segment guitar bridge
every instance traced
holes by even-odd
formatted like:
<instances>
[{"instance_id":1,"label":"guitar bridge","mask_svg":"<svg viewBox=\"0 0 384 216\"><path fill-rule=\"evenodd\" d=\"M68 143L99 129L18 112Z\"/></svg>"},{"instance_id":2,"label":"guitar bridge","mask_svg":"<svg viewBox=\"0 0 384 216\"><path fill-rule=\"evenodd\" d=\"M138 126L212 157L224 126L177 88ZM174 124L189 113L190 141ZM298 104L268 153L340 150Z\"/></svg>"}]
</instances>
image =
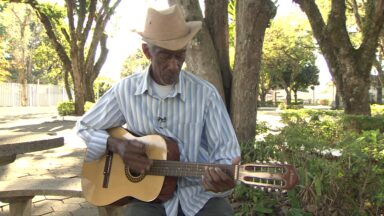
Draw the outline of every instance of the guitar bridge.
<instances>
[{"instance_id":1,"label":"guitar bridge","mask_svg":"<svg viewBox=\"0 0 384 216\"><path fill-rule=\"evenodd\" d=\"M104 173L103 171L104 176L103 183L103 188L108 188L110 173L111 173L112 161L113 157L113 153L112 151L108 151L108 154L107 154L105 163L104 168Z\"/></svg>"}]
</instances>

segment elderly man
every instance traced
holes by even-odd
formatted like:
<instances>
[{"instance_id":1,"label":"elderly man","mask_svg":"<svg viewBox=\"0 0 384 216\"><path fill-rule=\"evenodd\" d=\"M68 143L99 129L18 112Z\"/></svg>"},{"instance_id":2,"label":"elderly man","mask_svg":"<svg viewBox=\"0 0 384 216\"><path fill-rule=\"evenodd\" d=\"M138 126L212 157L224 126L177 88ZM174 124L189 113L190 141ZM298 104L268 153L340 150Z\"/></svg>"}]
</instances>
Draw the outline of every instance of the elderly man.
<instances>
[{"instance_id":1,"label":"elderly man","mask_svg":"<svg viewBox=\"0 0 384 216\"><path fill-rule=\"evenodd\" d=\"M201 21L186 22L179 6L173 6L167 9L159 11L152 8L148 9L144 31L138 32L144 42L142 49L145 55L151 62L150 66L141 73L137 73L122 80L114 86L77 122L76 129L80 137L84 139L88 147L86 161L98 160L108 151L115 153L121 157L125 165L135 172L142 173L149 169L153 161L145 154L145 144L137 140L125 140L114 138L108 134L107 129L125 125L126 129L136 134L142 136L153 134L159 134L177 141L179 152L180 161L185 162L213 163L218 164L237 164L240 160L240 151L238 142L228 114L219 94L213 85L181 69L185 60L187 44L199 30L201 26ZM157 215L233 215L233 211L226 197L235 185L234 179L219 168L207 168L202 178L192 177L179 177L177 181L177 188L169 199L151 202L145 202L138 200L131 201L126 207L126 215L152 216Z\"/></svg>"}]
</instances>

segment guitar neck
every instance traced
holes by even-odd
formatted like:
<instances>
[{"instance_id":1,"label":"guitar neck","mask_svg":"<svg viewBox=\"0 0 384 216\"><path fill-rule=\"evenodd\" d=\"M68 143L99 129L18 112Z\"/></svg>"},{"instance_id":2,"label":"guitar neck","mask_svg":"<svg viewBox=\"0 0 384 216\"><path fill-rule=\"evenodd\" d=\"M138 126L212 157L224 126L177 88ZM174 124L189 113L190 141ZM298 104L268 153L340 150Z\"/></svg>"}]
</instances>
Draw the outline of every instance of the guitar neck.
<instances>
[{"instance_id":1,"label":"guitar neck","mask_svg":"<svg viewBox=\"0 0 384 216\"><path fill-rule=\"evenodd\" d=\"M214 167L218 167L228 175L233 177L236 169L236 165L213 164L193 163L185 163L177 161L154 160L152 165L150 169L147 173L149 175L167 176L184 177L201 177L204 173L206 168Z\"/></svg>"}]
</instances>

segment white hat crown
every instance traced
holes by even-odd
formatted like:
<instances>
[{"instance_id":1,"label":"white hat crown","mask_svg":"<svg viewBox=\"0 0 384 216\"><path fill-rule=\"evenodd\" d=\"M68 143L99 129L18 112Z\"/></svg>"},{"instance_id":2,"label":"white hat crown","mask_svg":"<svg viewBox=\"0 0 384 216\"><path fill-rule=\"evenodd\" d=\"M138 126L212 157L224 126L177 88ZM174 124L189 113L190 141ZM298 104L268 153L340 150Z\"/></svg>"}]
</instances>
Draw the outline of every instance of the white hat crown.
<instances>
[{"instance_id":1,"label":"white hat crown","mask_svg":"<svg viewBox=\"0 0 384 216\"><path fill-rule=\"evenodd\" d=\"M200 29L202 24L201 21L196 21L186 22L182 13L181 9L178 5L174 5L164 10L157 10L153 8L148 8L147 15L143 31L136 31L142 36L142 40L146 42L151 43L160 47L171 50L176 50L181 49L187 45L187 44Z\"/></svg>"}]
</instances>

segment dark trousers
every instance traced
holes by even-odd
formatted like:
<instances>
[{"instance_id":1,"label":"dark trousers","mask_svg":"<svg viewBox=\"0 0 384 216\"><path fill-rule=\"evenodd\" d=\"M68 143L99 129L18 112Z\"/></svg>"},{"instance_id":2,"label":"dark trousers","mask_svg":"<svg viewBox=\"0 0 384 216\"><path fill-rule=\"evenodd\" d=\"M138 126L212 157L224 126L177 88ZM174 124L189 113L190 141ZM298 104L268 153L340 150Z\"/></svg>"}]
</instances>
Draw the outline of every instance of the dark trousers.
<instances>
[{"instance_id":1,"label":"dark trousers","mask_svg":"<svg viewBox=\"0 0 384 216\"><path fill-rule=\"evenodd\" d=\"M138 216L136 215L145 216L167 216L164 207L159 203L148 203L136 200L135 200L128 204L124 212L124 216ZM211 198L205 205L195 216L233 216L234 214L233 210L227 198L220 198ZM180 204L179 207L178 216L185 216L181 209Z\"/></svg>"}]
</instances>

